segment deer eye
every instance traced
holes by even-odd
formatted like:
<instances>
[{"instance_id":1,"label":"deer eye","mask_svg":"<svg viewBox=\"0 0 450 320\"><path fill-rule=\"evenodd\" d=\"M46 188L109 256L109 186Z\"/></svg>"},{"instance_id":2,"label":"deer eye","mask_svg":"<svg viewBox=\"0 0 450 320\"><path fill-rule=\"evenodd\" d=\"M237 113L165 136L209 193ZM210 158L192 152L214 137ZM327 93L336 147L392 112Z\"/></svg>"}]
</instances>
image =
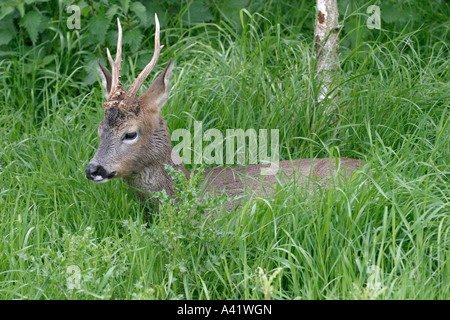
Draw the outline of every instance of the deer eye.
<instances>
[{"instance_id":1,"label":"deer eye","mask_svg":"<svg viewBox=\"0 0 450 320\"><path fill-rule=\"evenodd\" d=\"M122 140L125 142L134 142L132 141L136 140L137 136L137 132L128 132L130 133L126 133L123 137Z\"/></svg>"}]
</instances>

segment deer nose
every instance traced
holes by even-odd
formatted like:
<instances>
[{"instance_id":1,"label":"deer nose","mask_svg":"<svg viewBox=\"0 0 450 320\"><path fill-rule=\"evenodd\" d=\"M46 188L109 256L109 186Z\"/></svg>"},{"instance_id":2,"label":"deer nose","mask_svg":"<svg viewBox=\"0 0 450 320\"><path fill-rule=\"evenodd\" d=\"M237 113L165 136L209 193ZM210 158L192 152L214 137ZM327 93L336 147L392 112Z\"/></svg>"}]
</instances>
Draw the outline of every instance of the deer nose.
<instances>
[{"instance_id":1,"label":"deer nose","mask_svg":"<svg viewBox=\"0 0 450 320\"><path fill-rule=\"evenodd\" d=\"M94 164L90 163L92 164L89 164L86 170L86 178L92 180L96 181L100 181L109 177L109 175L103 166Z\"/></svg>"}]
</instances>

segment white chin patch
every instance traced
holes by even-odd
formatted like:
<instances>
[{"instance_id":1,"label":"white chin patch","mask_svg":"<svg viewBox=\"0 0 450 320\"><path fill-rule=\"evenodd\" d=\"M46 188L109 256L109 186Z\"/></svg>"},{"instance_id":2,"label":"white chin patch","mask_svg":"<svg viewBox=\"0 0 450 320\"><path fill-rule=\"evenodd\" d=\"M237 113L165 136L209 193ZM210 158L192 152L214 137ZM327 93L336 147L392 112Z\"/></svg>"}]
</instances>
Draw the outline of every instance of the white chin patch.
<instances>
[{"instance_id":1,"label":"white chin patch","mask_svg":"<svg viewBox=\"0 0 450 320\"><path fill-rule=\"evenodd\" d=\"M100 176L95 176L94 178L94 182L99 183L104 183L109 181L111 179L107 178L104 178Z\"/></svg>"}]
</instances>

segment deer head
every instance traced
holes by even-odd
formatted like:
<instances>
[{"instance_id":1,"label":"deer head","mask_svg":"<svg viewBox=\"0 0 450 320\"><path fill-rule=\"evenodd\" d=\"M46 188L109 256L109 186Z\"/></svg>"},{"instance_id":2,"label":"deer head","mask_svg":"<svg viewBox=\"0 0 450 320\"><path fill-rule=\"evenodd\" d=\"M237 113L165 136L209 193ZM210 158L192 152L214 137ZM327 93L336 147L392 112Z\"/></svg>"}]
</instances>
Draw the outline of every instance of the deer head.
<instances>
[{"instance_id":1,"label":"deer head","mask_svg":"<svg viewBox=\"0 0 450 320\"><path fill-rule=\"evenodd\" d=\"M112 69L110 73L98 60L99 72L106 94L106 101L103 105L104 109L104 119L100 124L98 130L100 141L98 150L86 169L86 177L96 182L106 182L113 178L126 177L137 173L145 167L157 164L163 165L166 158L170 156L171 148L170 137L166 126L159 112L169 97L169 83L172 72L173 65L171 60L165 69L142 95L137 97L138 91L156 64L163 46L160 45L160 27L158 19L155 14L156 29L155 36L155 47L152 59L127 90L119 81L122 61L122 31L119 19L117 19L118 25L117 57L113 60L107 48L107 55Z\"/></svg>"}]
</instances>

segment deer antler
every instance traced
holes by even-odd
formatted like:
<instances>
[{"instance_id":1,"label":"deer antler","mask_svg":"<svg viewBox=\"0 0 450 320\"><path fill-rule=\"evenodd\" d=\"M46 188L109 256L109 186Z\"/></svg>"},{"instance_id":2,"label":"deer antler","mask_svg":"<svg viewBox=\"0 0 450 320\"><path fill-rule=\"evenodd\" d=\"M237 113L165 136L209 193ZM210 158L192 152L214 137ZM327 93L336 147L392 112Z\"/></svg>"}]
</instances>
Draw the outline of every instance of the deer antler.
<instances>
[{"instance_id":1,"label":"deer antler","mask_svg":"<svg viewBox=\"0 0 450 320\"><path fill-rule=\"evenodd\" d=\"M150 73L154 68L157 63L161 50L164 46L160 46L160 26L158 18L155 12L155 22L156 26L155 37L155 50L152 58L148 65L146 66L134 81L132 85L129 88L125 96L125 100L129 101L135 98L140 88Z\"/></svg>"},{"instance_id":2,"label":"deer antler","mask_svg":"<svg viewBox=\"0 0 450 320\"><path fill-rule=\"evenodd\" d=\"M109 50L107 47L107 53L108 59L112 69L111 91L110 92L112 96L117 89L118 84L119 86L119 81L121 68L122 56L122 30L119 18L117 18L118 28L118 38L117 45L116 58L114 62L112 58Z\"/></svg>"}]
</instances>

